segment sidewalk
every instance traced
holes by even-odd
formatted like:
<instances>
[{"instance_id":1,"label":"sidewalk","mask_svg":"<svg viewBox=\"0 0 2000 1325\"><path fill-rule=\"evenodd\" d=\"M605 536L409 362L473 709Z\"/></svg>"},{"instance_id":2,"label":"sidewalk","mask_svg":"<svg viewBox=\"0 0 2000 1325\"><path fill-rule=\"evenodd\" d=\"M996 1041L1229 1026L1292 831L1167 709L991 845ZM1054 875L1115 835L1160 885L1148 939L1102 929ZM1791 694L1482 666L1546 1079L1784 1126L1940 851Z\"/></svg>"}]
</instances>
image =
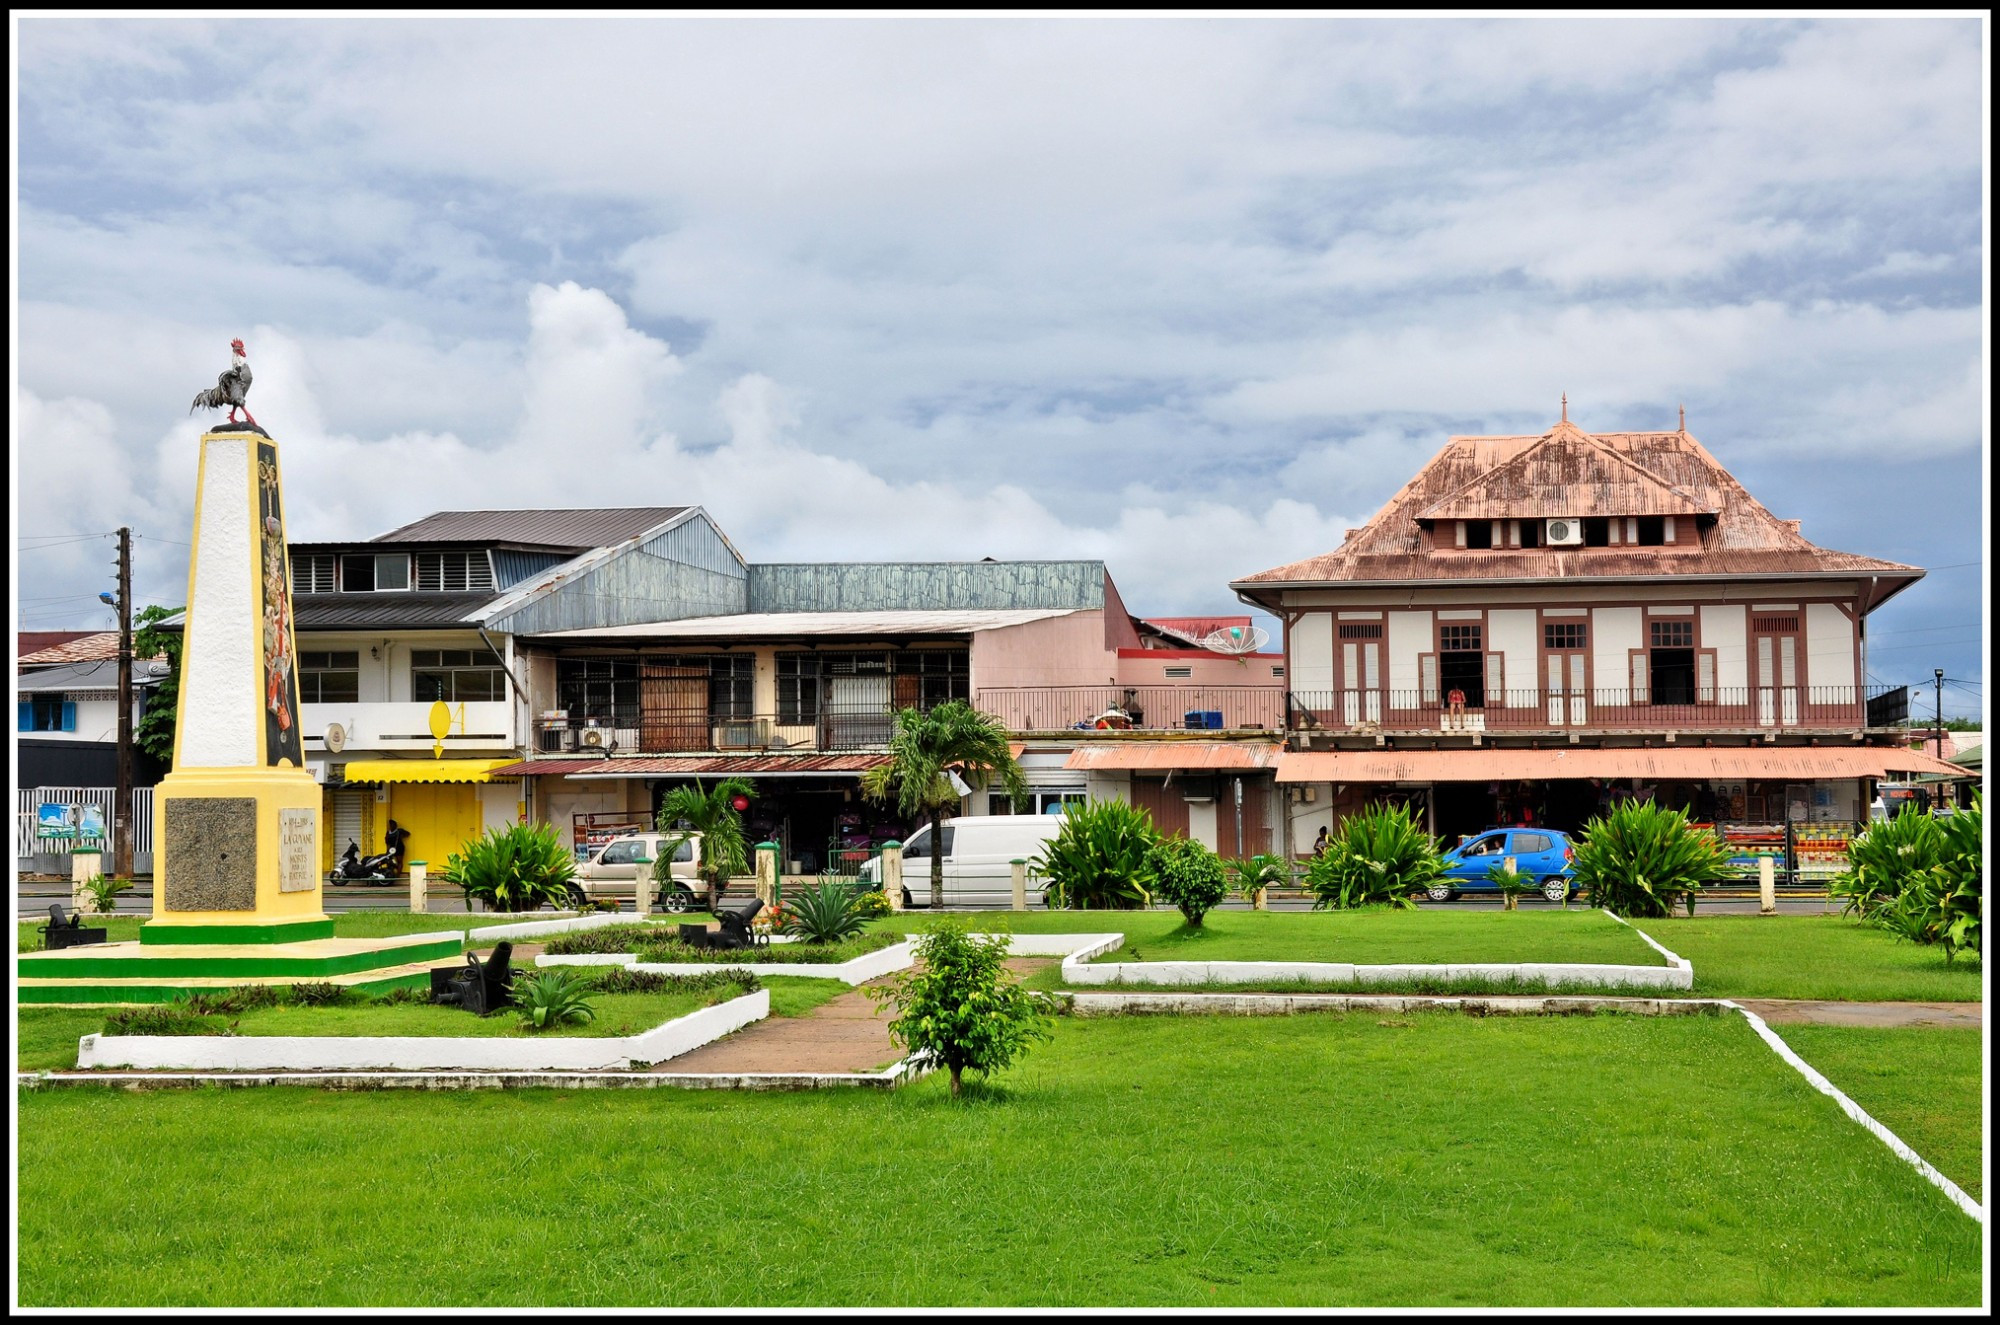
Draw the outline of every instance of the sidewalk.
<instances>
[{"instance_id":1,"label":"sidewalk","mask_svg":"<svg viewBox=\"0 0 2000 1325\"><path fill-rule=\"evenodd\" d=\"M1751 999L1740 998L1731 1000L1771 1024L1811 1024L1875 1028L1924 1027L1978 1030L1983 1024L1983 1003L1937 1003L1915 1002L1859 1003L1828 1001Z\"/></svg>"}]
</instances>

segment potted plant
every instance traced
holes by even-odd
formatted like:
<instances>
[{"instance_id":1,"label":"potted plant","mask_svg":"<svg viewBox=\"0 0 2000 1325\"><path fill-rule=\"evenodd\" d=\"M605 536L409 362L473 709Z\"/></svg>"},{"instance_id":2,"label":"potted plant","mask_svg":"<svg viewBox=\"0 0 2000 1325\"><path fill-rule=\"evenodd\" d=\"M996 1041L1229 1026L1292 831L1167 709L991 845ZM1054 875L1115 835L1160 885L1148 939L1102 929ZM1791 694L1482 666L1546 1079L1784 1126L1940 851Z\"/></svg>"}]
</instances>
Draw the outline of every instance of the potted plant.
<instances>
[{"instance_id":1,"label":"potted plant","mask_svg":"<svg viewBox=\"0 0 2000 1325\"><path fill-rule=\"evenodd\" d=\"M1238 891L1257 910L1266 910L1269 888L1283 885L1289 880L1290 870L1284 858L1274 853L1264 853L1231 862Z\"/></svg>"}]
</instances>

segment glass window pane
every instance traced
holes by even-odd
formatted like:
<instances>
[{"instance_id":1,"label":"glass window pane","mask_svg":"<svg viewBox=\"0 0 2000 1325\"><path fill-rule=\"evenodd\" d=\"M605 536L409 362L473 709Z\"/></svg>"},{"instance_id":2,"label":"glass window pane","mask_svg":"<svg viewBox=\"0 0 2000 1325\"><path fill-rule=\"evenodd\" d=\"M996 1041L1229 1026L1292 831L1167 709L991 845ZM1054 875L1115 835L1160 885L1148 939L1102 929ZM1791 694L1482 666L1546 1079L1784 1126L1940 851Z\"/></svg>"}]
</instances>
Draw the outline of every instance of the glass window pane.
<instances>
[{"instance_id":1,"label":"glass window pane","mask_svg":"<svg viewBox=\"0 0 2000 1325\"><path fill-rule=\"evenodd\" d=\"M409 558L403 554L377 555L375 569L376 587L378 591L405 590L409 587Z\"/></svg>"}]
</instances>

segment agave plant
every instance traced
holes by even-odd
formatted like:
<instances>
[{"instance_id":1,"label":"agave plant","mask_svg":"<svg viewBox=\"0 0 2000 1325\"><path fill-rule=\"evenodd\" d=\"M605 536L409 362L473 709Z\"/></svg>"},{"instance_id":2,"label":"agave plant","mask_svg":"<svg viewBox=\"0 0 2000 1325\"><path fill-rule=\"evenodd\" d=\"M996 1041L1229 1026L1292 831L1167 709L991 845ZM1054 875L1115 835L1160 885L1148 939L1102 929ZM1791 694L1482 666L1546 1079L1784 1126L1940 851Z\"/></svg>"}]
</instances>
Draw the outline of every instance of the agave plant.
<instances>
[{"instance_id":1,"label":"agave plant","mask_svg":"<svg viewBox=\"0 0 2000 1325\"><path fill-rule=\"evenodd\" d=\"M1886 900L1874 896L1869 918L1901 937L1923 944L1943 944L1948 965L1961 949L1982 950L1983 862L1981 851L1983 801L1976 797L1973 806L1940 822L1934 821L1936 860L1926 868L1901 876L1899 892Z\"/></svg>"},{"instance_id":2,"label":"agave plant","mask_svg":"<svg viewBox=\"0 0 2000 1325\"><path fill-rule=\"evenodd\" d=\"M594 1009L587 998L592 988L591 978L576 968L539 968L532 975L512 983L512 1001L520 1013L522 1027L534 1031L550 1029L569 1021L586 1022L594 1020Z\"/></svg>"},{"instance_id":3,"label":"agave plant","mask_svg":"<svg viewBox=\"0 0 2000 1325\"><path fill-rule=\"evenodd\" d=\"M1307 888L1315 894L1314 909L1343 909L1382 904L1414 909L1414 895L1423 891L1443 870L1435 840L1418 826L1408 807L1375 804L1344 820L1324 851L1309 863L1305 878Z\"/></svg>"},{"instance_id":4,"label":"agave plant","mask_svg":"<svg viewBox=\"0 0 2000 1325\"><path fill-rule=\"evenodd\" d=\"M561 843L552 825L538 824L512 824L465 843L461 852L450 856L440 877L462 888L468 901L477 897L496 911L511 912L535 910L546 904L560 906L567 901L575 872L575 855Z\"/></svg>"},{"instance_id":5,"label":"agave plant","mask_svg":"<svg viewBox=\"0 0 2000 1325\"><path fill-rule=\"evenodd\" d=\"M1734 877L1729 851L1710 830L1691 828L1685 811L1664 809L1649 800L1619 804L1608 815L1589 820L1575 849L1574 876L1579 886L1590 894L1592 903L1619 915L1658 918L1669 916L1678 900L1692 916L1699 890L1706 884Z\"/></svg>"},{"instance_id":6,"label":"agave plant","mask_svg":"<svg viewBox=\"0 0 2000 1325\"><path fill-rule=\"evenodd\" d=\"M1944 828L1925 811L1906 805L1892 818L1872 825L1851 843L1848 854L1849 868L1831 882L1831 894L1843 899L1843 913L1870 919L1878 910L1895 902L1913 879L1926 875L1938 864L1944 849Z\"/></svg>"},{"instance_id":7,"label":"agave plant","mask_svg":"<svg viewBox=\"0 0 2000 1325\"><path fill-rule=\"evenodd\" d=\"M1081 909L1140 909L1150 905L1155 880L1151 850L1158 837L1147 811L1116 799L1067 805L1058 835L1049 841L1034 862L1034 873L1047 880L1045 904L1052 908Z\"/></svg>"},{"instance_id":8,"label":"agave plant","mask_svg":"<svg viewBox=\"0 0 2000 1325\"><path fill-rule=\"evenodd\" d=\"M784 933L791 934L813 943L836 943L863 930L866 925L857 894L848 880L835 876L822 875L816 886L802 889L788 902L783 915L782 928Z\"/></svg>"}]
</instances>

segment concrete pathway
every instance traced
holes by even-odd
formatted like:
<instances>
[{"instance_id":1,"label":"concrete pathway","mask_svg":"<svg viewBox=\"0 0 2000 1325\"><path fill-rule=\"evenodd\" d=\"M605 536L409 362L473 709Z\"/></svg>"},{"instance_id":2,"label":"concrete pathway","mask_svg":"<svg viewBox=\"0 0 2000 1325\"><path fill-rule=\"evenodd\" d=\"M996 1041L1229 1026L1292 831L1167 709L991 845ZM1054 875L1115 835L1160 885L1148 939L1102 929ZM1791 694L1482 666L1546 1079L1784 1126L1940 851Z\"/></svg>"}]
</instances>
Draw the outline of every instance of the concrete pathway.
<instances>
[{"instance_id":1,"label":"concrete pathway","mask_svg":"<svg viewBox=\"0 0 2000 1325\"><path fill-rule=\"evenodd\" d=\"M771 1017L682 1056L656 1064L652 1071L675 1073L843 1073L879 1071L899 1060L904 1053L891 1039L887 1028L895 1013L888 1005L879 1005L863 990L888 984L895 977L885 976L844 993L797 1018ZM1019 977L1054 963L1054 958L1009 958L1005 965Z\"/></svg>"},{"instance_id":2,"label":"concrete pathway","mask_svg":"<svg viewBox=\"0 0 2000 1325\"><path fill-rule=\"evenodd\" d=\"M1862 1003L1827 1001L1750 999L1732 1000L1772 1024L1812 1024L1880 1028L1911 1027L1930 1027L1978 1029L1983 1025L1983 1004L1956 1002L1910 1002Z\"/></svg>"}]
</instances>

